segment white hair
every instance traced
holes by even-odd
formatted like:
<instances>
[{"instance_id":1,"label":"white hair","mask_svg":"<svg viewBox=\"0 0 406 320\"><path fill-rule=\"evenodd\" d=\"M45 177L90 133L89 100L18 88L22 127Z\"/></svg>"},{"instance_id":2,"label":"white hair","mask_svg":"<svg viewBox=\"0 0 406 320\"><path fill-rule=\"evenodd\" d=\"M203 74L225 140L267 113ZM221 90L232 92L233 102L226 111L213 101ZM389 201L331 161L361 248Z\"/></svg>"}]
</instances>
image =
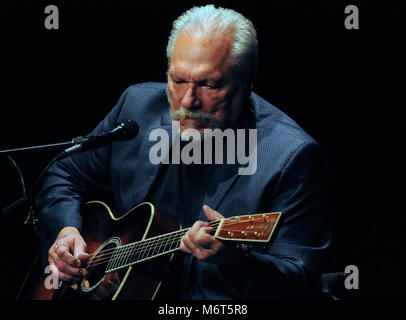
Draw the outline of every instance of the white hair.
<instances>
[{"instance_id":1,"label":"white hair","mask_svg":"<svg viewBox=\"0 0 406 320\"><path fill-rule=\"evenodd\" d=\"M221 8L215 8L214 5L207 5L202 7L194 7L183 13L179 18L174 21L172 30L169 37L166 53L168 60L168 69L174 47L179 34L184 30L189 30L195 32L203 32L206 36L211 36L217 33L229 32L232 39L231 43L230 64L236 74L252 82L255 75L258 57L258 42L255 28L251 21L246 18L241 14L231 9Z\"/></svg>"}]
</instances>

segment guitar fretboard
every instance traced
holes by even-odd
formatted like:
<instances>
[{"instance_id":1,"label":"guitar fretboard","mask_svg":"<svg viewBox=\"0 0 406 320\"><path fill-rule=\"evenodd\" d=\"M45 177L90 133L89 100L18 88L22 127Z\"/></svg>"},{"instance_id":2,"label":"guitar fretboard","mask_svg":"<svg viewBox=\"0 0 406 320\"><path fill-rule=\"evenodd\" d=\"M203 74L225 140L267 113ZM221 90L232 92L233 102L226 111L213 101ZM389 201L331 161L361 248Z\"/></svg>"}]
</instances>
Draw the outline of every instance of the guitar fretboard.
<instances>
[{"instance_id":1,"label":"guitar fretboard","mask_svg":"<svg viewBox=\"0 0 406 320\"><path fill-rule=\"evenodd\" d=\"M137 242L117 247L114 251L107 265L105 273L107 273L118 270L122 268L130 266L134 264L154 258L158 256L173 252L179 249L180 245L181 239L190 228L183 229L170 233L150 238ZM212 222L209 224L216 229L218 221Z\"/></svg>"}]
</instances>

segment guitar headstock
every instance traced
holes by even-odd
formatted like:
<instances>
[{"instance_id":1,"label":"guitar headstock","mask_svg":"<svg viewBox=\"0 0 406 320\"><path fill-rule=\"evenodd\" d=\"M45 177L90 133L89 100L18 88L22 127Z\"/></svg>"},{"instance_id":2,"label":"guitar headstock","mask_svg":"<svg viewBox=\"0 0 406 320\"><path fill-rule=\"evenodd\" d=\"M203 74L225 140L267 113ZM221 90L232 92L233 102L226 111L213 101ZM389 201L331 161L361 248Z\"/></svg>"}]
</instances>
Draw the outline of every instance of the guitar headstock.
<instances>
[{"instance_id":1,"label":"guitar headstock","mask_svg":"<svg viewBox=\"0 0 406 320\"><path fill-rule=\"evenodd\" d=\"M282 212L274 212L272 213L267 213L233 217L224 219L222 219L216 231L215 236L216 237L223 240L246 241L268 242L271 237Z\"/></svg>"}]
</instances>

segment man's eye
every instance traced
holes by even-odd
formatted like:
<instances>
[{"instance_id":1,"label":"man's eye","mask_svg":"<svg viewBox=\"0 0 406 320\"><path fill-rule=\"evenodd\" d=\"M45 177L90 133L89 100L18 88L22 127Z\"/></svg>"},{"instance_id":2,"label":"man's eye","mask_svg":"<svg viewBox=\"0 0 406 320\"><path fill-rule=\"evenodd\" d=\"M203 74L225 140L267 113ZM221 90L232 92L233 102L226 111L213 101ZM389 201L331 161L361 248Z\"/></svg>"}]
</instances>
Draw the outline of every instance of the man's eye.
<instances>
[{"instance_id":1,"label":"man's eye","mask_svg":"<svg viewBox=\"0 0 406 320\"><path fill-rule=\"evenodd\" d=\"M217 90L221 88L221 86L217 85L207 85L206 87L211 90Z\"/></svg>"},{"instance_id":2,"label":"man's eye","mask_svg":"<svg viewBox=\"0 0 406 320\"><path fill-rule=\"evenodd\" d=\"M221 87L217 84L209 84L205 83L203 86L209 89L217 89Z\"/></svg>"}]
</instances>

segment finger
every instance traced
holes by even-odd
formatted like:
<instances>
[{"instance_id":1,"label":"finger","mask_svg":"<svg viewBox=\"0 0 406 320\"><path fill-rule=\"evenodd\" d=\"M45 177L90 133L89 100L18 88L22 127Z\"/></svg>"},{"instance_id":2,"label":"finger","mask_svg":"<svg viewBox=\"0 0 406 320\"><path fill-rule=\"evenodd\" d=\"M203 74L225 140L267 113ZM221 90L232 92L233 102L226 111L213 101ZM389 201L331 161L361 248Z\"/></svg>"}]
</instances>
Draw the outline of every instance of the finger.
<instances>
[{"instance_id":1,"label":"finger","mask_svg":"<svg viewBox=\"0 0 406 320\"><path fill-rule=\"evenodd\" d=\"M72 276L76 279L74 280L87 276L87 270L83 268L81 268L79 263L74 264L76 263L71 259L75 259L73 257L67 250L61 253L59 253L59 247L58 250L58 255L55 255L55 258L49 258L49 262L53 264L57 267L58 271L63 273L63 280Z\"/></svg>"},{"instance_id":2,"label":"finger","mask_svg":"<svg viewBox=\"0 0 406 320\"><path fill-rule=\"evenodd\" d=\"M224 218L224 216L219 213L219 212L215 210L210 208L208 205L204 205L203 208L204 212L206 216L210 221L219 220Z\"/></svg>"},{"instance_id":3,"label":"finger","mask_svg":"<svg viewBox=\"0 0 406 320\"><path fill-rule=\"evenodd\" d=\"M193 234L189 232L181 239L181 250L194 256L199 259L205 259L212 254L211 246L214 241L212 236L208 232L213 228L209 227L203 227L198 233L195 239Z\"/></svg>"},{"instance_id":4,"label":"finger","mask_svg":"<svg viewBox=\"0 0 406 320\"><path fill-rule=\"evenodd\" d=\"M210 234L213 230L213 228L209 226L208 222L198 221L193 224L193 225L191 229L186 233L187 239L195 245L193 246L199 246L199 240L203 241L205 245L211 240L211 236Z\"/></svg>"},{"instance_id":5,"label":"finger","mask_svg":"<svg viewBox=\"0 0 406 320\"><path fill-rule=\"evenodd\" d=\"M67 274L63 272L59 272L58 277L58 279L68 284L73 284L77 283L82 279L79 277L73 276L69 274Z\"/></svg>"},{"instance_id":6,"label":"finger","mask_svg":"<svg viewBox=\"0 0 406 320\"><path fill-rule=\"evenodd\" d=\"M192 252L190 248L186 245L183 239L181 239L180 248L180 250L186 253L191 254L192 254Z\"/></svg>"},{"instance_id":7,"label":"finger","mask_svg":"<svg viewBox=\"0 0 406 320\"><path fill-rule=\"evenodd\" d=\"M181 239L181 249L185 249L184 251L188 253L189 253L193 254L194 252L198 250L198 249L195 244L191 241L190 236L187 232Z\"/></svg>"},{"instance_id":8,"label":"finger","mask_svg":"<svg viewBox=\"0 0 406 320\"><path fill-rule=\"evenodd\" d=\"M196 221L192 226L188 232L185 234L188 234L189 238L194 239L201 228L208 227L209 227L209 223L207 222L200 221Z\"/></svg>"},{"instance_id":9,"label":"finger","mask_svg":"<svg viewBox=\"0 0 406 320\"><path fill-rule=\"evenodd\" d=\"M64 261L68 264L72 264L74 259L71 253L70 252L69 246L65 244L59 244L55 246L55 251L57 258L61 259Z\"/></svg>"},{"instance_id":10,"label":"finger","mask_svg":"<svg viewBox=\"0 0 406 320\"><path fill-rule=\"evenodd\" d=\"M74 249L75 259L80 261L87 260L88 258L88 254L86 253L87 247L86 243L85 242L82 237L80 237L80 236L76 238L74 244Z\"/></svg>"},{"instance_id":11,"label":"finger","mask_svg":"<svg viewBox=\"0 0 406 320\"><path fill-rule=\"evenodd\" d=\"M204 253L211 255L211 254L215 254L221 250L222 250L224 246L223 242L219 240L214 236L210 233L214 230L213 229L212 227L202 227L196 236L196 245L203 248L204 249L209 250ZM221 216L216 210L215 212Z\"/></svg>"},{"instance_id":12,"label":"finger","mask_svg":"<svg viewBox=\"0 0 406 320\"><path fill-rule=\"evenodd\" d=\"M65 274L79 278L87 275L87 273L86 269L79 267L75 267L67 263L62 259L58 259L54 262L60 272L62 272Z\"/></svg>"},{"instance_id":13,"label":"finger","mask_svg":"<svg viewBox=\"0 0 406 320\"><path fill-rule=\"evenodd\" d=\"M63 247L67 247L67 245L65 244L63 244L55 242L54 243L51 247L48 252L48 257L53 259L54 260L58 258L58 251ZM66 251L66 248L65 249Z\"/></svg>"},{"instance_id":14,"label":"finger","mask_svg":"<svg viewBox=\"0 0 406 320\"><path fill-rule=\"evenodd\" d=\"M200 259L204 254L205 253L201 251L204 250L195 245L188 234L187 234L182 237L181 242L182 247L180 248L185 252L191 254L197 258Z\"/></svg>"},{"instance_id":15,"label":"finger","mask_svg":"<svg viewBox=\"0 0 406 320\"><path fill-rule=\"evenodd\" d=\"M75 253L75 258L81 261L88 260L89 256L89 254L85 252L80 251Z\"/></svg>"},{"instance_id":16,"label":"finger","mask_svg":"<svg viewBox=\"0 0 406 320\"><path fill-rule=\"evenodd\" d=\"M84 261L88 260L89 256L89 254L84 252L77 252L76 254L75 252L74 258L73 265L78 267L82 265Z\"/></svg>"},{"instance_id":17,"label":"finger","mask_svg":"<svg viewBox=\"0 0 406 320\"><path fill-rule=\"evenodd\" d=\"M213 230L213 228L211 227L202 227L198 232L194 240L195 245L203 249L209 249L214 242L215 240L215 238L210 234Z\"/></svg>"},{"instance_id":18,"label":"finger","mask_svg":"<svg viewBox=\"0 0 406 320\"><path fill-rule=\"evenodd\" d=\"M61 281L63 281L67 283L74 283L79 281L80 279L79 277L73 276L62 271L60 271L57 265L51 262L50 267L51 274L54 274L58 280L58 282Z\"/></svg>"},{"instance_id":19,"label":"finger","mask_svg":"<svg viewBox=\"0 0 406 320\"><path fill-rule=\"evenodd\" d=\"M58 274L59 272L56 266L53 262L50 262L49 267L50 265L50 273L52 274L56 274L56 275L58 279Z\"/></svg>"},{"instance_id":20,"label":"finger","mask_svg":"<svg viewBox=\"0 0 406 320\"><path fill-rule=\"evenodd\" d=\"M68 236L61 238L55 246L54 250L57 256L62 259L68 264L75 266L81 266L81 261L88 260L88 255L85 251L87 246L82 237L78 236Z\"/></svg>"}]
</instances>

